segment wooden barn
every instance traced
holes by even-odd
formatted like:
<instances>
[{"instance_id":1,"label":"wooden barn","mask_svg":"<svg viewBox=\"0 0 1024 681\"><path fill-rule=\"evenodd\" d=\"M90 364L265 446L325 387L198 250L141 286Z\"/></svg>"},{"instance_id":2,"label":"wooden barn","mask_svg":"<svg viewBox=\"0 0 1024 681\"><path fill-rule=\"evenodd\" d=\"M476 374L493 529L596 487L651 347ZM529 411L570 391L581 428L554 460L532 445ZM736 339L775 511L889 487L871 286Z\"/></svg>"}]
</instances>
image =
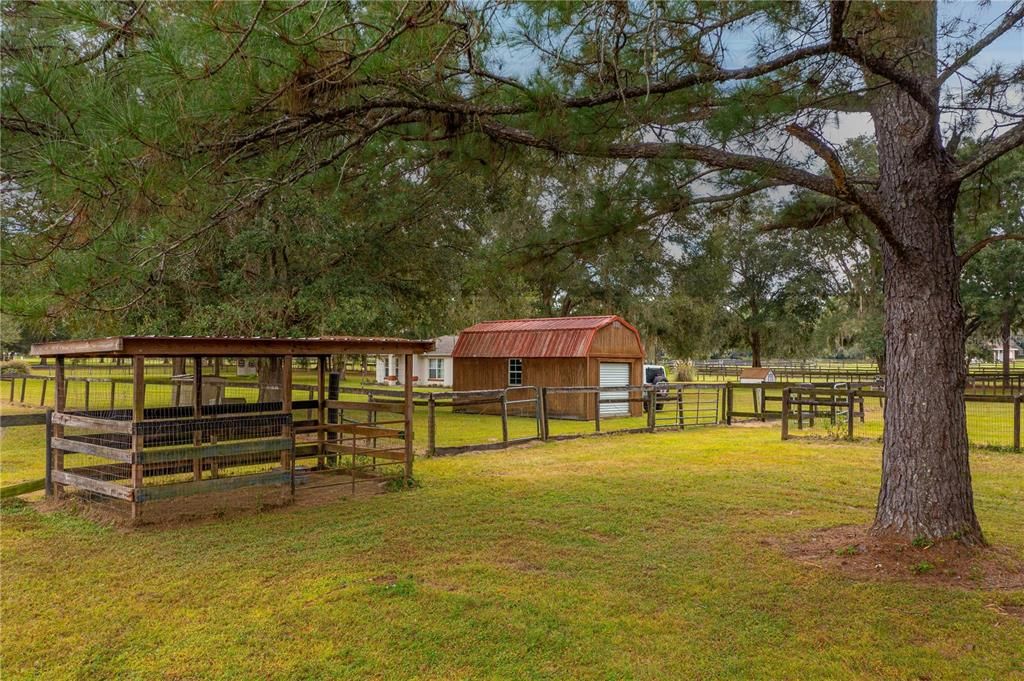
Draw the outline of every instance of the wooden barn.
<instances>
[{"instance_id":1,"label":"wooden barn","mask_svg":"<svg viewBox=\"0 0 1024 681\"><path fill-rule=\"evenodd\" d=\"M456 391L494 389L519 386L553 387L593 386L612 387L640 386L643 381L644 350L638 330L618 315L489 321L477 324L461 332L453 352L453 386ZM597 401L594 394L557 394L549 396L548 411L550 416L591 420L595 415ZM613 402L601 405L601 416L639 416L643 408L640 403ZM624 390L621 394L604 392L603 399L626 398L630 393Z\"/></svg>"}]
</instances>

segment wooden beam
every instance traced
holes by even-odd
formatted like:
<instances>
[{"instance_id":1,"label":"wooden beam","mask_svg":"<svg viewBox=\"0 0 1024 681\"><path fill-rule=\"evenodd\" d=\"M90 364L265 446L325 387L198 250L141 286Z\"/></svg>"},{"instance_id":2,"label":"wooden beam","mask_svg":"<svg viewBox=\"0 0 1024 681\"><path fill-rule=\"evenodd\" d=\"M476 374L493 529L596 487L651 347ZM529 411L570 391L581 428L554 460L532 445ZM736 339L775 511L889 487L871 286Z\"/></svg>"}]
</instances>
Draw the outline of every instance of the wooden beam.
<instances>
[{"instance_id":1,"label":"wooden beam","mask_svg":"<svg viewBox=\"0 0 1024 681\"><path fill-rule=\"evenodd\" d=\"M132 434L132 422L82 416L75 414L56 412L53 415L53 423L62 426L67 426L91 429L99 432L110 433Z\"/></svg>"},{"instance_id":2,"label":"wooden beam","mask_svg":"<svg viewBox=\"0 0 1024 681\"><path fill-rule=\"evenodd\" d=\"M162 485L153 485L135 490L135 503L182 497L213 492L220 492L254 486L264 486L286 484L289 478L288 470L275 470L264 473L223 477L214 479Z\"/></svg>"},{"instance_id":3,"label":"wooden beam","mask_svg":"<svg viewBox=\"0 0 1024 681\"><path fill-rule=\"evenodd\" d=\"M202 445L198 447L187 445L144 449L139 456L141 462L145 464L208 459L213 458L222 458L236 455L274 451L280 451L286 447L290 448L292 441L290 437L276 437L276 438L245 440Z\"/></svg>"},{"instance_id":4,"label":"wooden beam","mask_svg":"<svg viewBox=\"0 0 1024 681\"><path fill-rule=\"evenodd\" d=\"M46 415L44 411L37 413L11 414L0 414L0 428L36 425L40 425L45 423Z\"/></svg>"},{"instance_id":5,"label":"wooden beam","mask_svg":"<svg viewBox=\"0 0 1024 681\"><path fill-rule=\"evenodd\" d=\"M133 459L133 454L131 450L112 447L65 437L53 437L52 446L66 453L82 453L124 463L131 463Z\"/></svg>"},{"instance_id":6,"label":"wooden beam","mask_svg":"<svg viewBox=\"0 0 1024 681\"><path fill-rule=\"evenodd\" d=\"M362 438L397 438L401 435L402 431L398 429L390 428L376 427L371 425L353 424L325 424L321 429L331 432L353 435Z\"/></svg>"},{"instance_id":7,"label":"wooden beam","mask_svg":"<svg viewBox=\"0 0 1024 681\"><path fill-rule=\"evenodd\" d=\"M405 447L390 448L356 447L349 445L332 442L326 444L326 451L330 453L345 455L354 455L388 459L397 462L404 462L405 458Z\"/></svg>"},{"instance_id":8,"label":"wooden beam","mask_svg":"<svg viewBox=\"0 0 1024 681\"><path fill-rule=\"evenodd\" d=\"M55 483L77 487L92 492L106 496L131 501L133 497L133 492L131 487L99 480L61 470L54 470L51 477Z\"/></svg>"},{"instance_id":9,"label":"wooden beam","mask_svg":"<svg viewBox=\"0 0 1024 681\"><path fill-rule=\"evenodd\" d=\"M404 404L401 402L390 403L376 402L367 402L334 400L328 400L326 405L328 408L357 410L364 411L379 411L404 414Z\"/></svg>"}]
</instances>

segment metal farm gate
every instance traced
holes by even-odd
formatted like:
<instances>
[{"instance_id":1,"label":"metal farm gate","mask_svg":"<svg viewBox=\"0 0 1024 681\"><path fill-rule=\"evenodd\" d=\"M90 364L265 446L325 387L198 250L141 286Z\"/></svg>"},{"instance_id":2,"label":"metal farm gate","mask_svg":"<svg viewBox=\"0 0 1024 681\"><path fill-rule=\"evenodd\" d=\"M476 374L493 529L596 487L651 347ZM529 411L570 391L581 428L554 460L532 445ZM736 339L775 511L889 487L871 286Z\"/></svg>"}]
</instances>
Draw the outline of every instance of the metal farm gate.
<instances>
[{"instance_id":1,"label":"metal farm gate","mask_svg":"<svg viewBox=\"0 0 1024 681\"><path fill-rule=\"evenodd\" d=\"M680 428L705 425L714 425L721 422L722 407L722 386L717 384L669 384L649 387L647 412L649 425L653 428ZM653 402L654 410L649 408Z\"/></svg>"}]
</instances>

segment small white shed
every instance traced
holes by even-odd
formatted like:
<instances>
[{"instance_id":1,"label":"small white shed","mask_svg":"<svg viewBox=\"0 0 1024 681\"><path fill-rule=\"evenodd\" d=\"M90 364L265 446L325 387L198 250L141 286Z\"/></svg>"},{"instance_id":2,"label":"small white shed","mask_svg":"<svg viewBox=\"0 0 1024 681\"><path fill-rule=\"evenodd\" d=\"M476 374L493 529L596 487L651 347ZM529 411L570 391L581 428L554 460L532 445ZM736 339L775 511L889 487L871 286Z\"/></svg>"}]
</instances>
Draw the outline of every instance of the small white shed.
<instances>
[{"instance_id":1,"label":"small white shed","mask_svg":"<svg viewBox=\"0 0 1024 681\"><path fill-rule=\"evenodd\" d=\"M414 357L413 364L414 375L413 380L416 386L452 387L453 366L452 353L458 337L457 335L448 335L435 338L435 350ZM376 368L376 382L385 385L401 385L405 383L404 366L400 355L383 355L377 357Z\"/></svg>"},{"instance_id":2,"label":"small white shed","mask_svg":"<svg viewBox=\"0 0 1024 681\"><path fill-rule=\"evenodd\" d=\"M768 368L753 367L743 369L739 376L739 383L765 383L776 382L776 377L773 371Z\"/></svg>"}]
</instances>

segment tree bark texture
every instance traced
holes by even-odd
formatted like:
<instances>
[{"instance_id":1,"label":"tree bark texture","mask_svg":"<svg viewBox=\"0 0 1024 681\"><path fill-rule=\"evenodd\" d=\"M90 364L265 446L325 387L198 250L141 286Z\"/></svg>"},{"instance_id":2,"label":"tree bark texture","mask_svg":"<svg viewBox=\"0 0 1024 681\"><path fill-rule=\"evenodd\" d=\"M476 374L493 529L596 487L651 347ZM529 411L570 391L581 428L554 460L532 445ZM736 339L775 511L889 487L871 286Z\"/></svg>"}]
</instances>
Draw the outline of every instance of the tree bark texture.
<instances>
[{"instance_id":1,"label":"tree bark texture","mask_svg":"<svg viewBox=\"0 0 1024 681\"><path fill-rule=\"evenodd\" d=\"M964 314L959 294L960 260L954 241L954 214L959 187L952 178L953 162L941 144L937 117L932 117L903 90L888 84L877 93L872 106L879 153L881 208L892 239L883 240L886 349L886 403L881 486L873 529L878 534L894 534L904 538L956 538L971 545L985 543L974 510L964 400L966 378ZM894 28L904 36L916 32L918 40L907 40L901 48L913 56L902 63L920 73L935 73L935 6L923 2L899 6Z\"/></svg>"}]
</instances>

